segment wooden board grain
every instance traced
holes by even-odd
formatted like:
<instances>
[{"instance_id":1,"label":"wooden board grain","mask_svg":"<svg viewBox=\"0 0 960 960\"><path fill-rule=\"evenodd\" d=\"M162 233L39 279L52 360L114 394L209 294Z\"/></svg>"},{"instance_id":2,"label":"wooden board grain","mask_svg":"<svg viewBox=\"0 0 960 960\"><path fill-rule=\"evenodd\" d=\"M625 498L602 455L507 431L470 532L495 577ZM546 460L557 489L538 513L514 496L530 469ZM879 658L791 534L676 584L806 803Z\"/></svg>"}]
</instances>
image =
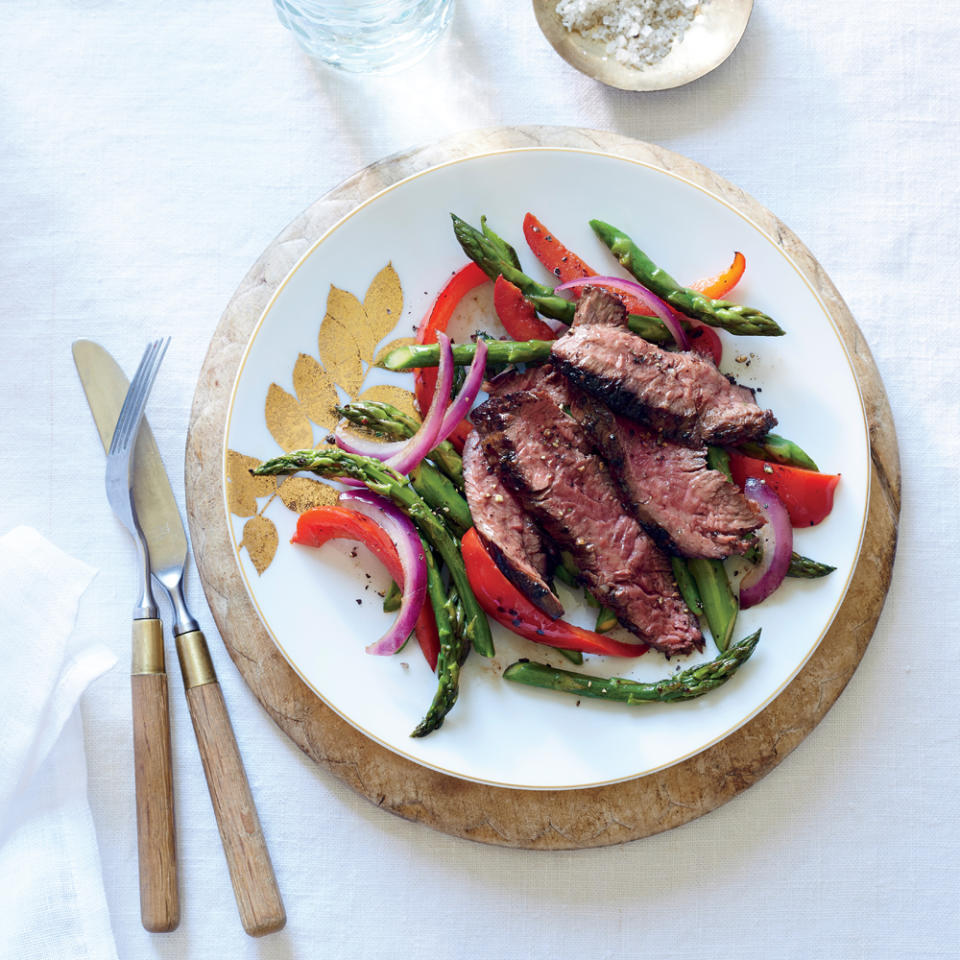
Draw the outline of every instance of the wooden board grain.
<instances>
[{"instance_id":1,"label":"wooden board grain","mask_svg":"<svg viewBox=\"0 0 960 960\"><path fill-rule=\"evenodd\" d=\"M278 725L304 752L372 802L392 813L453 835L487 843L534 849L574 849L632 841L686 823L726 802L770 771L804 739L836 700L861 660L882 609L892 571L900 506L900 474L896 435L883 385L862 334L835 287L809 251L791 231L752 198L699 164L658 147L611 133L573 128L524 127L470 132L381 161L361 171L307 209L268 248L251 269L227 307L214 334L196 388L186 452L187 507L195 555L208 600L227 649L251 689ZM764 711L722 742L681 763L643 778L595 788L565 791L524 791L494 787L456 779L417 765L372 742L326 707L299 679L274 646L248 598L233 554L223 496L222 457L229 397L245 345L268 300L295 263L324 231L364 200L397 181L442 162L491 151L530 146L570 147L597 150L638 160L678 174L716 194L757 223L790 255L825 303L848 349L865 402L872 454L871 491L863 547L845 599L828 633L799 675Z\"/></svg>"}]
</instances>

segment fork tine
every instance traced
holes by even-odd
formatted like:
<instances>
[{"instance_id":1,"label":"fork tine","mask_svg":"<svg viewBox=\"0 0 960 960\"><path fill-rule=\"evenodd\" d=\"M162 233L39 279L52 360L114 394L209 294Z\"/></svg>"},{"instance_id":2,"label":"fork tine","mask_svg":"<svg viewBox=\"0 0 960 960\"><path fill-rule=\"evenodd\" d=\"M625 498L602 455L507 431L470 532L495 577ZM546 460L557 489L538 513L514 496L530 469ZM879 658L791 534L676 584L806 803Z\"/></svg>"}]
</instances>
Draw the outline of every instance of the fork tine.
<instances>
[{"instance_id":1,"label":"fork tine","mask_svg":"<svg viewBox=\"0 0 960 960\"><path fill-rule=\"evenodd\" d=\"M126 440L133 414L139 405L144 378L156 351L156 340L147 345L134 376L128 388L128 392L121 410L114 432L109 453L114 454L121 452L126 446Z\"/></svg>"},{"instance_id":2,"label":"fork tine","mask_svg":"<svg viewBox=\"0 0 960 960\"><path fill-rule=\"evenodd\" d=\"M153 383L170 340L168 336L154 341L147 346L130 387L111 441L109 455L116 455L124 452L134 443L139 430L140 419Z\"/></svg>"},{"instance_id":3,"label":"fork tine","mask_svg":"<svg viewBox=\"0 0 960 960\"><path fill-rule=\"evenodd\" d=\"M123 439L126 447L132 447L136 440L143 411L146 405L155 378L158 372L170 339L170 337L157 339L152 345L153 348L135 394L135 403L132 407Z\"/></svg>"},{"instance_id":4,"label":"fork tine","mask_svg":"<svg viewBox=\"0 0 960 960\"><path fill-rule=\"evenodd\" d=\"M130 447L135 442L140 414L140 409L144 407L151 390L153 382L158 371L163 354L160 340L153 341L152 347L134 391L134 401L121 439L125 447Z\"/></svg>"}]
</instances>

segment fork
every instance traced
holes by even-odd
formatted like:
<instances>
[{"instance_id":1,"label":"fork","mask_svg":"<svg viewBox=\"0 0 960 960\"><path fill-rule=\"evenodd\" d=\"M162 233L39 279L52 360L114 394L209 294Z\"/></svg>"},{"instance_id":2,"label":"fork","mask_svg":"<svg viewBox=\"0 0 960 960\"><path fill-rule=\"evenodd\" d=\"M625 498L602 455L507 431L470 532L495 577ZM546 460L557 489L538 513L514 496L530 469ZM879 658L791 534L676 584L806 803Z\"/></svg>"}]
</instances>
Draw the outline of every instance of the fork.
<instances>
[{"instance_id":1,"label":"fork","mask_svg":"<svg viewBox=\"0 0 960 960\"><path fill-rule=\"evenodd\" d=\"M167 678L165 670L162 627L152 590L149 548L138 521L133 498L131 468L140 427L149 394L170 340L164 337L149 343L130 385L113 434L107 458L106 479L107 498L115 514L133 537L138 551L139 597L133 613L131 678L141 915L144 928L156 932L173 930L179 923L179 912Z\"/></svg>"}]
</instances>

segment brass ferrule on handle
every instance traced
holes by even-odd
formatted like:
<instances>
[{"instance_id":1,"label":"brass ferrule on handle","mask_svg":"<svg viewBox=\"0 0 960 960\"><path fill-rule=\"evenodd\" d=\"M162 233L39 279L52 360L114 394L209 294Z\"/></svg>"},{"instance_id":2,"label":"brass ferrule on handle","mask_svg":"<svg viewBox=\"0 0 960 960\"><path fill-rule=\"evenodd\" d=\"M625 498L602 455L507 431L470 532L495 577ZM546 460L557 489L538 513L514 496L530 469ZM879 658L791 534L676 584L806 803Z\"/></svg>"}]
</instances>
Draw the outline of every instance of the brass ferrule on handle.
<instances>
[{"instance_id":1,"label":"brass ferrule on handle","mask_svg":"<svg viewBox=\"0 0 960 960\"><path fill-rule=\"evenodd\" d=\"M165 674L165 665L162 622L158 619L147 618L132 621L132 654L131 675Z\"/></svg>"},{"instance_id":2,"label":"brass ferrule on handle","mask_svg":"<svg viewBox=\"0 0 960 960\"><path fill-rule=\"evenodd\" d=\"M176 645L185 689L189 690L195 687L216 682L217 678L204 635L201 630L192 630L176 636Z\"/></svg>"}]
</instances>

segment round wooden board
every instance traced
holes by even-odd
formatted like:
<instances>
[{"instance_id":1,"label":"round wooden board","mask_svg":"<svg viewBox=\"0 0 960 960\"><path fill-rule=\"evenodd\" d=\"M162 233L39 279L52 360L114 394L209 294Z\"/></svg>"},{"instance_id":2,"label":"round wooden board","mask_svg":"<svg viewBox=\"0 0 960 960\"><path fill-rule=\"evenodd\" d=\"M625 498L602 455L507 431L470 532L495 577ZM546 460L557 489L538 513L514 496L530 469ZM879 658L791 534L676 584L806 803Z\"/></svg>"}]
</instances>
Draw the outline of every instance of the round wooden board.
<instances>
[{"instance_id":1,"label":"round wooden board","mask_svg":"<svg viewBox=\"0 0 960 960\"><path fill-rule=\"evenodd\" d=\"M576 849L631 841L681 825L725 803L773 769L820 721L852 676L875 628L888 588L894 558L900 503L900 474L896 436L884 388L863 336L835 287L799 239L756 201L701 165L663 149L615 134L571 128L524 127L471 132L380 161L355 175L304 211L268 248L247 275L222 316L203 365L194 400L186 453L187 506L194 551L209 604L228 650L244 679L279 726L305 753L382 809L453 835L487 843L531 849ZM602 787L564 791L523 791L494 787L457 779L420 766L371 741L325 706L300 680L275 647L248 598L231 545L223 494L223 446L229 397L247 340L273 292L296 262L322 233L361 202L401 179L445 161L504 149L535 146L579 147L637 159L678 174L715 193L756 222L791 256L826 303L852 358L867 410L872 454L871 492L863 547L845 599L829 632L799 675L762 713L717 745L681 763L645 777Z\"/></svg>"}]
</instances>

